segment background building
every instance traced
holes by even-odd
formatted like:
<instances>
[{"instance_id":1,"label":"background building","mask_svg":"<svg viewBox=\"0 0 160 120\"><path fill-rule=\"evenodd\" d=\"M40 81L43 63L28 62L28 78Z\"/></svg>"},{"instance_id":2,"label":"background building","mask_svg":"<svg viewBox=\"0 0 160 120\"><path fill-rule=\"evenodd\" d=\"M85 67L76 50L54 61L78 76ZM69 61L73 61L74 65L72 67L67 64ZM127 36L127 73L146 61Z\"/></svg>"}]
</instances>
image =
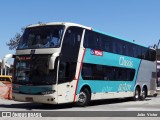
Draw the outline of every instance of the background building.
<instances>
[{"instance_id":1,"label":"background building","mask_svg":"<svg viewBox=\"0 0 160 120\"><path fill-rule=\"evenodd\" d=\"M12 75L12 69L13 67L11 66L14 66L7 63L4 65L6 66L4 70L1 66L2 62L1 58L0 60L0 75Z\"/></svg>"}]
</instances>

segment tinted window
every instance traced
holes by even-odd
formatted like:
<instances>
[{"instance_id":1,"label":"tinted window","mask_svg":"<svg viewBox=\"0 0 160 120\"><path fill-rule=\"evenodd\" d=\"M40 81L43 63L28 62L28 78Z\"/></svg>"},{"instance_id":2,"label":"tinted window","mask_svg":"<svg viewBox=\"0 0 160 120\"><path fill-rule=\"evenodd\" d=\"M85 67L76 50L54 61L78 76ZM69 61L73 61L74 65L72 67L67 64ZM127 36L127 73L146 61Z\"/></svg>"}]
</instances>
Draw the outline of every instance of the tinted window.
<instances>
[{"instance_id":1,"label":"tinted window","mask_svg":"<svg viewBox=\"0 0 160 120\"><path fill-rule=\"evenodd\" d=\"M155 61L156 59L156 51L154 50L150 50L150 58L151 56L150 60L152 61Z\"/></svg>"},{"instance_id":2,"label":"tinted window","mask_svg":"<svg viewBox=\"0 0 160 120\"><path fill-rule=\"evenodd\" d=\"M151 60L151 58L150 54L149 49L146 49L145 58L147 60Z\"/></svg>"},{"instance_id":3,"label":"tinted window","mask_svg":"<svg viewBox=\"0 0 160 120\"><path fill-rule=\"evenodd\" d=\"M128 44L126 47L127 52L127 56L135 57L135 52L134 51L135 49L133 45L129 43Z\"/></svg>"},{"instance_id":4,"label":"tinted window","mask_svg":"<svg viewBox=\"0 0 160 120\"><path fill-rule=\"evenodd\" d=\"M83 29L78 27L69 27L66 32L64 38L61 51L60 56L59 71L59 75L58 79L59 83L67 82L73 80L73 79L75 75L77 63L79 51L81 40Z\"/></svg>"},{"instance_id":5,"label":"tinted window","mask_svg":"<svg viewBox=\"0 0 160 120\"><path fill-rule=\"evenodd\" d=\"M132 81L134 79L135 73L135 69L125 68L115 67L111 66L101 65L95 64L83 63L82 72L82 78L85 80L105 80L120 81Z\"/></svg>"},{"instance_id":6,"label":"tinted window","mask_svg":"<svg viewBox=\"0 0 160 120\"><path fill-rule=\"evenodd\" d=\"M76 63L74 62L70 62L60 61L59 66L58 81L58 83L61 83L73 80L74 79L75 71Z\"/></svg>"},{"instance_id":7,"label":"tinted window","mask_svg":"<svg viewBox=\"0 0 160 120\"><path fill-rule=\"evenodd\" d=\"M137 45L124 41L120 39L116 38L106 35L102 34L92 31L86 30L84 40L84 46L85 48L89 48L93 49L100 50L104 51L118 54L127 56L134 57L142 59L154 61L155 59L155 52L153 52L153 50L149 52L147 48Z\"/></svg>"},{"instance_id":8,"label":"tinted window","mask_svg":"<svg viewBox=\"0 0 160 120\"><path fill-rule=\"evenodd\" d=\"M27 28L24 33L22 37L21 38L20 42L18 46L18 49L28 49L45 48L56 48L60 47L61 40L64 28L64 26L38 26L40 27Z\"/></svg>"},{"instance_id":9,"label":"tinted window","mask_svg":"<svg viewBox=\"0 0 160 120\"><path fill-rule=\"evenodd\" d=\"M80 46L81 38L83 29L76 27L69 27L66 32L65 35L62 46L61 55L61 57L68 58L68 61L77 61L78 57L79 50Z\"/></svg>"},{"instance_id":10,"label":"tinted window","mask_svg":"<svg viewBox=\"0 0 160 120\"><path fill-rule=\"evenodd\" d=\"M141 59L146 59L146 55L147 49L145 48L141 48L142 52Z\"/></svg>"},{"instance_id":11,"label":"tinted window","mask_svg":"<svg viewBox=\"0 0 160 120\"><path fill-rule=\"evenodd\" d=\"M102 38L102 42L103 40L102 45L102 49L107 52L114 52L113 48L114 50L114 42L111 37L102 35L101 34Z\"/></svg>"},{"instance_id":12,"label":"tinted window","mask_svg":"<svg viewBox=\"0 0 160 120\"><path fill-rule=\"evenodd\" d=\"M117 54L121 54L122 56L123 52L123 46L121 42L120 41L116 41L116 52Z\"/></svg>"},{"instance_id":13,"label":"tinted window","mask_svg":"<svg viewBox=\"0 0 160 120\"><path fill-rule=\"evenodd\" d=\"M84 47L89 48L90 48L98 50L102 50L102 36L101 38L100 34L96 33L97 32L86 31L84 41Z\"/></svg>"}]
</instances>

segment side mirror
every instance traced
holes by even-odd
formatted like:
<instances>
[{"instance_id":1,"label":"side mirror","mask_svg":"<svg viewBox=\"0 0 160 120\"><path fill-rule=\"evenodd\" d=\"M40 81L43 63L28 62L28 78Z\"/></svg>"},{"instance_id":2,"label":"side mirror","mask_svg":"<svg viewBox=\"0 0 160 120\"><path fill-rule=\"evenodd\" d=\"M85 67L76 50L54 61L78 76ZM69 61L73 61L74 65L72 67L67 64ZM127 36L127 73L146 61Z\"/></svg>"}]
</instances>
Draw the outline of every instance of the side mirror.
<instances>
[{"instance_id":1,"label":"side mirror","mask_svg":"<svg viewBox=\"0 0 160 120\"><path fill-rule=\"evenodd\" d=\"M51 70L55 69L54 68L56 57L51 57L49 63L49 69Z\"/></svg>"},{"instance_id":2,"label":"side mirror","mask_svg":"<svg viewBox=\"0 0 160 120\"><path fill-rule=\"evenodd\" d=\"M52 70L54 69L56 59L60 54L61 53L57 52L53 54L50 59L49 64L49 69Z\"/></svg>"}]
</instances>

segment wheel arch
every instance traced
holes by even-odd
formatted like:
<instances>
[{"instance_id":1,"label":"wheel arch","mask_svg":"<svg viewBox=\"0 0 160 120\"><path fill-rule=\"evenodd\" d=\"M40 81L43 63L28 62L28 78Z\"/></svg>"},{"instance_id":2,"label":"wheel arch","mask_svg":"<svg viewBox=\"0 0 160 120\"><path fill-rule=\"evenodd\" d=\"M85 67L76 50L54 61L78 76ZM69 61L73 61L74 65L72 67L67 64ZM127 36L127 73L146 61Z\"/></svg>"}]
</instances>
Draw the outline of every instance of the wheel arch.
<instances>
[{"instance_id":1,"label":"wheel arch","mask_svg":"<svg viewBox=\"0 0 160 120\"><path fill-rule=\"evenodd\" d=\"M89 90L89 91L91 95L91 89L89 85L86 84L82 86L80 90L80 91L86 88Z\"/></svg>"},{"instance_id":2,"label":"wheel arch","mask_svg":"<svg viewBox=\"0 0 160 120\"><path fill-rule=\"evenodd\" d=\"M80 90L86 89L84 88L88 89L89 93L90 93L90 97L92 97L92 93L91 95L92 92L91 87L87 84L85 84L81 86L79 90L80 93L82 91Z\"/></svg>"}]
</instances>

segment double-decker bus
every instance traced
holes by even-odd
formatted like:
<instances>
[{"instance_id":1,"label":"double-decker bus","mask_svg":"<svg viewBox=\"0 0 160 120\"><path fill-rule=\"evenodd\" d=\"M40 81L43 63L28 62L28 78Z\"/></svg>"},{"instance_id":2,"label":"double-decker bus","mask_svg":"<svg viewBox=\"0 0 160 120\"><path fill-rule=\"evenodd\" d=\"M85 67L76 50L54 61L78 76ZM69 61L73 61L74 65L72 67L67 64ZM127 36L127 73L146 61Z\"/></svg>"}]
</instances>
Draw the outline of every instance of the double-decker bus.
<instances>
[{"instance_id":1,"label":"double-decker bus","mask_svg":"<svg viewBox=\"0 0 160 120\"><path fill-rule=\"evenodd\" d=\"M73 23L61 22L53 22L55 23L39 24L28 26L25 30L14 56L14 61L13 86L13 99L19 101L26 101L49 104L56 104L76 102L80 106L87 106L91 100L131 97L137 100L146 98L146 96L155 94L156 90L156 51L130 41L118 38L113 36L85 26Z\"/></svg>"}]
</instances>

